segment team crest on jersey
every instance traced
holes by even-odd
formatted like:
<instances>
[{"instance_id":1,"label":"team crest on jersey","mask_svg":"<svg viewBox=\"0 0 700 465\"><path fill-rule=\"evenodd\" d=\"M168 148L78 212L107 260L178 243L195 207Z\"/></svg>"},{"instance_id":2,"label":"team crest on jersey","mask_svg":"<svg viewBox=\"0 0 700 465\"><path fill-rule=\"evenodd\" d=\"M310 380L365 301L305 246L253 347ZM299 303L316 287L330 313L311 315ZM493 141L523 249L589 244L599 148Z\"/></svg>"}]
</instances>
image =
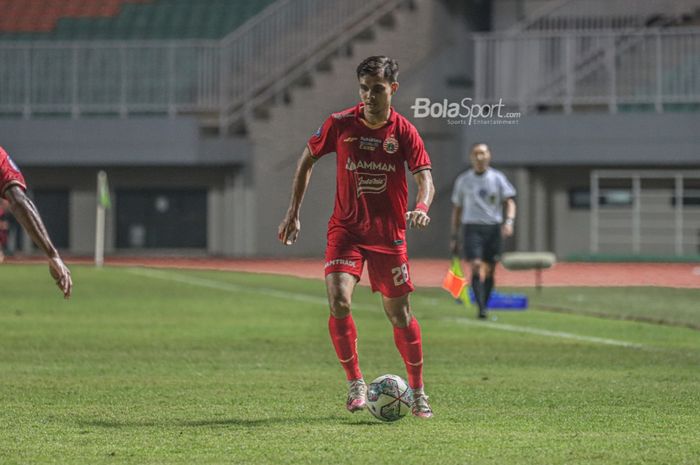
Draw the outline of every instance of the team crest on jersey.
<instances>
[{"instance_id":1,"label":"team crest on jersey","mask_svg":"<svg viewBox=\"0 0 700 465\"><path fill-rule=\"evenodd\" d=\"M383 145L385 152L389 154L393 154L397 152L399 147L398 141L394 136L393 134L392 134L384 140Z\"/></svg>"}]
</instances>

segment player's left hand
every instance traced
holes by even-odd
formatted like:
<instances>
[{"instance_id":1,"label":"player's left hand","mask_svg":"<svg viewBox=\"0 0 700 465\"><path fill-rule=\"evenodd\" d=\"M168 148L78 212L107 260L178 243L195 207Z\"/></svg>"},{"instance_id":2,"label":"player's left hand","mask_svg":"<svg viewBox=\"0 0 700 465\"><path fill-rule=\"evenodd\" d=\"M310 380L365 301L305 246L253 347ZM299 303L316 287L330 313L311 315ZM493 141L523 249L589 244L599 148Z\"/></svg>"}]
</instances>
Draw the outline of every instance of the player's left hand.
<instances>
[{"instance_id":1,"label":"player's left hand","mask_svg":"<svg viewBox=\"0 0 700 465\"><path fill-rule=\"evenodd\" d=\"M428 226L430 222L430 217L424 211L420 210L413 210L415 211L410 211L405 214L406 221L409 228L415 228L422 229Z\"/></svg>"}]
</instances>

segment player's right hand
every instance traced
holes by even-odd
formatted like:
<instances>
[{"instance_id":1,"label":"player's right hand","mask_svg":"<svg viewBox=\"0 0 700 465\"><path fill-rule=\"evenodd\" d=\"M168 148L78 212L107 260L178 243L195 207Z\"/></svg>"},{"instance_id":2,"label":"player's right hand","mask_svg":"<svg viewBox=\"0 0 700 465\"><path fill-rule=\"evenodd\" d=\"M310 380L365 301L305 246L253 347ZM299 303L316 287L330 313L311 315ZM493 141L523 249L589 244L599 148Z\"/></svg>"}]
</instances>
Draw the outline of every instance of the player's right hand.
<instances>
[{"instance_id":1,"label":"player's right hand","mask_svg":"<svg viewBox=\"0 0 700 465\"><path fill-rule=\"evenodd\" d=\"M49 258L49 270L51 275L55 281L56 284L64 295L64 298L68 299L71 295L73 282L72 284L71 272L59 256Z\"/></svg>"},{"instance_id":2,"label":"player's right hand","mask_svg":"<svg viewBox=\"0 0 700 465\"><path fill-rule=\"evenodd\" d=\"M299 219L296 217L292 217L286 216L283 220L279 226L278 231L278 238L283 244L287 245L291 245L295 243L298 237L301 228Z\"/></svg>"}]
</instances>

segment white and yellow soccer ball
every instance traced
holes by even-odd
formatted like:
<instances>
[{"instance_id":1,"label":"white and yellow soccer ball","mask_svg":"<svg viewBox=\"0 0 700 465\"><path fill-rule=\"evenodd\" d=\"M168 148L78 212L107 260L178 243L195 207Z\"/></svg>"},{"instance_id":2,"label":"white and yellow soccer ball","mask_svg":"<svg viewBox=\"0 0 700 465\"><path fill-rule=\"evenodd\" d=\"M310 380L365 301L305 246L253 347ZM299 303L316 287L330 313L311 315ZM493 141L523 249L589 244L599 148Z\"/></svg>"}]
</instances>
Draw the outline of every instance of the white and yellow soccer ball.
<instances>
[{"instance_id":1,"label":"white and yellow soccer ball","mask_svg":"<svg viewBox=\"0 0 700 465\"><path fill-rule=\"evenodd\" d=\"M407 384L401 377L390 374L386 374L378 377L369 384L367 395L368 405L368 409L377 419L388 422L398 421L402 418L410 411L413 394Z\"/></svg>"}]
</instances>

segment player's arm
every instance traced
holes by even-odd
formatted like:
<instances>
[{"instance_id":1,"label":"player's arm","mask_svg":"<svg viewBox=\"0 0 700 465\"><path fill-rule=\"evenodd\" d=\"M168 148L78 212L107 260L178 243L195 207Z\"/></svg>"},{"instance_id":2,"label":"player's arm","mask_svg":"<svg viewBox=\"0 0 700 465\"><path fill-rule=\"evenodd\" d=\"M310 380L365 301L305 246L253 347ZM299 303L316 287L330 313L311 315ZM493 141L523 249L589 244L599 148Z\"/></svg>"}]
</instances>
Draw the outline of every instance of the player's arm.
<instances>
[{"instance_id":1,"label":"player's arm","mask_svg":"<svg viewBox=\"0 0 700 465\"><path fill-rule=\"evenodd\" d=\"M56 249L52 243L38 211L33 203L25 193L23 189L16 185L12 185L4 193L5 198L9 201L11 211L15 217L37 246L43 250L49 260L49 270L57 285L63 293L65 298L70 298L72 287L71 273L60 257Z\"/></svg>"},{"instance_id":2,"label":"player's arm","mask_svg":"<svg viewBox=\"0 0 700 465\"><path fill-rule=\"evenodd\" d=\"M451 216L450 249L452 255L459 255L459 234L461 226L462 205L453 204L453 207Z\"/></svg>"},{"instance_id":3,"label":"player's arm","mask_svg":"<svg viewBox=\"0 0 700 465\"><path fill-rule=\"evenodd\" d=\"M430 169L424 169L413 174L418 190L416 200L416 205L414 210L406 213L406 219L408 227L416 227L420 229L427 227L430 222L430 218L427 213L434 197L435 190Z\"/></svg>"},{"instance_id":4,"label":"player's arm","mask_svg":"<svg viewBox=\"0 0 700 465\"><path fill-rule=\"evenodd\" d=\"M505 217L504 222L502 226L502 233L504 237L509 237L513 235L513 230L514 222L516 215L517 207L514 198L510 197L504 201Z\"/></svg>"},{"instance_id":5,"label":"player's arm","mask_svg":"<svg viewBox=\"0 0 700 465\"><path fill-rule=\"evenodd\" d=\"M310 180L315 160L307 145L298 161L293 180L292 191L289 207L285 216L278 228L278 239L286 245L291 245L297 240L300 229L299 211Z\"/></svg>"}]
</instances>

